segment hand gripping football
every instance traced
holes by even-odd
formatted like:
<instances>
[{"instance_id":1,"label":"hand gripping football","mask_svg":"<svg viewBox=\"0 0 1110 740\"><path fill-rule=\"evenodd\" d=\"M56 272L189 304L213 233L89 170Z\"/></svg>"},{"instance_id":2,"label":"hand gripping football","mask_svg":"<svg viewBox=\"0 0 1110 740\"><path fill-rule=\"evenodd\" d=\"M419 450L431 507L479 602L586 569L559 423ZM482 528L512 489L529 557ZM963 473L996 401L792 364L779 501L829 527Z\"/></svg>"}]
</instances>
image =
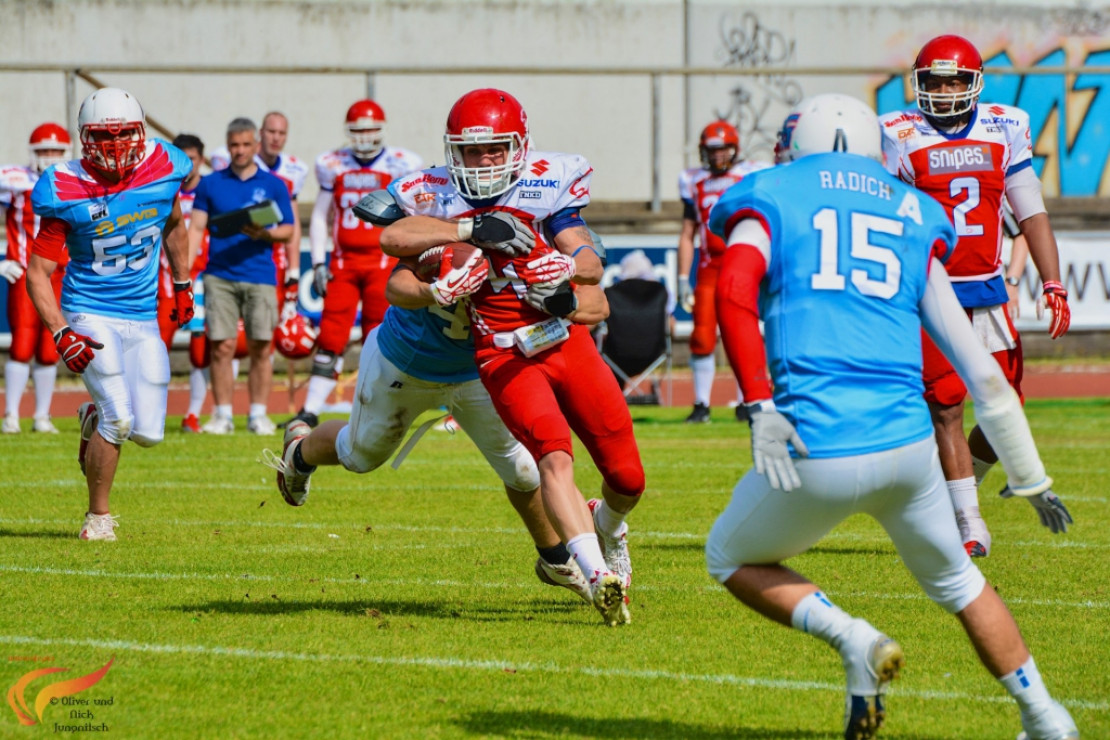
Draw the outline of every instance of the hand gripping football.
<instances>
[{"instance_id":1,"label":"hand gripping football","mask_svg":"<svg viewBox=\"0 0 1110 740\"><path fill-rule=\"evenodd\" d=\"M431 283L444 275L451 270L463 266L475 251L479 248L467 242L454 242L430 248L419 255L417 262L416 273L423 281ZM449 259L444 258L449 254Z\"/></svg>"}]
</instances>

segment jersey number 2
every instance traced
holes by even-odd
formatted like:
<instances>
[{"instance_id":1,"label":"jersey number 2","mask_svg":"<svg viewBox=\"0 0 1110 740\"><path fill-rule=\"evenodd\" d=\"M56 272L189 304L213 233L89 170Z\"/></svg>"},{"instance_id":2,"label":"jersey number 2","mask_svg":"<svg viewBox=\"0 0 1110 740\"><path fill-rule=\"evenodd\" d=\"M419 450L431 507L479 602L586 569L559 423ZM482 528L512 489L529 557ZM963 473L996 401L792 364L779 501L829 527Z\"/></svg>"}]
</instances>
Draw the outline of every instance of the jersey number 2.
<instances>
[{"instance_id":1,"label":"jersey number 2","mask_svg":"<svg viewBox=\"0 0 1110 740\"><path fill-rule=\"evenodd\" d=\"M889 248L877 246L870 242L871 234L876 232L898 237L903 234L904 224L900 221L852 211L850 215L851 239L849 249L851 257L862 261L876 263L882 267L884 275L882 280L872 279L864 269L851 269L850 274L852 283L863 295L889 299L898 293L901 273L901 264L895 252ZM840 239L837 209L825 208L816 213L811 222L820 235L820 268L811 278L811 289L816 290L831 290L842 291L846 288L845 276L839 273L839 255Z\"/></svg>"}]
</instances>

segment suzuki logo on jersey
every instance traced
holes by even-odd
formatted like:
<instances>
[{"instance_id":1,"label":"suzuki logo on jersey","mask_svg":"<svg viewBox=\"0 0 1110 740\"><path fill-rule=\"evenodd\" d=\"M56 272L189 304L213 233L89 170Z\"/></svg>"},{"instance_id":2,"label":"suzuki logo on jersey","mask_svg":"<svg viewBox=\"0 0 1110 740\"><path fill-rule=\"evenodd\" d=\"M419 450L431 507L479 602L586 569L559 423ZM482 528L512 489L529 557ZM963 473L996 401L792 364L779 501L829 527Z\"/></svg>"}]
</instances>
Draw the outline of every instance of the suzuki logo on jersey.
<instances>
[{"instance_id":1,"label":"suzuki logo on jersey","mask_svg":"<svg viewBox=\"0 0 1110 740\"><path fill-rule=\"evenodd\" d=\"M954 147L930 150L928 154L928 163L929 173L934 175L967 172L993 171L995 168L991 148L986 144L974 144Z\"/></svg>"},{"instance_id":2,"label":"suzuki logo on jersey","mask_svg":"<svg viewBox=\"0 0 1110 740\"><path fill-rule=\"evenodd\" d=\"M530 168L531 172L537 176L542 176L549 168L549 163L545 160L538 160Z\"/></svg>"},{"instance_id":3,"label":"suzuki logo on jersey","mask_svg":"<svg viewBox=\"0 0 1110 740\"><path fill-rule=\"evenodd\" d=\"M521 179L519 182L521 188L559 188L560 180L550 179Z\"/></svg>"},{"instance_id":4,"label":"suzuki logo on jersey","mask_svg":"<svg viewBox=\"0 0 1110 740\"><path fill-rule=\"evenodd\" d=\"M991 105L988 109L990 113L996 116L1001 116L1006 112L1005 109L1000 106L996 105Z\"/></svg>"}]
</instances>

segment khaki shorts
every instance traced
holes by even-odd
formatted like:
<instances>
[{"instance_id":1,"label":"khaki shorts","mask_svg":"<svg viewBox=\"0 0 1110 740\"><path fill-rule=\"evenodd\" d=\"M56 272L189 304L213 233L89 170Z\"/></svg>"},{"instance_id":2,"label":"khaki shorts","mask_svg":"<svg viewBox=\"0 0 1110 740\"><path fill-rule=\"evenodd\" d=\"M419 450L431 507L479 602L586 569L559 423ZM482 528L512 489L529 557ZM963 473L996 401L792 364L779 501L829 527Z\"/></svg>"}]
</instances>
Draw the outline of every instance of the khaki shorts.
<instances>
[{"instance_id":1,"label":"khaki shorts","mask_svg":"<svg viewBox=\"0 0 1110 740\"><path fill-rule=\"evenodd\" d=\"M221 341L235 338L238 333L238 319L243 318L247 338L253 340L271 340L278 320L276 289L273 285L229 281L206 273L203 277L205 300L206 331L211 341Z\"/></svg>"}]
</instances>

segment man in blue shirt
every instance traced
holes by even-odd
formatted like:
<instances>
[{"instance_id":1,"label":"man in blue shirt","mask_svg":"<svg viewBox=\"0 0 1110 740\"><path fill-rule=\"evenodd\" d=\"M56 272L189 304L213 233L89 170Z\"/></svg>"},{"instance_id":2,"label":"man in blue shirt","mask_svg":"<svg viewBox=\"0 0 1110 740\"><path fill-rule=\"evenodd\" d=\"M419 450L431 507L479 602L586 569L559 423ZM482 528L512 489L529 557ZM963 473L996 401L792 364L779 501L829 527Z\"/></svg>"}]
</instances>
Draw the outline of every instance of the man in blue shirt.
<instances>
[{"instance_id":1,"label":"man in blue shirt","mask_svg":"<svg viewBox=\"0 0 1110 740\"><path fill-rule=\"evenodd\" d=\"M233 119L226 132L231 166L204 177L197 189L189 230L190 255L196 255L211 218L271 200L280 209L281 221L267 226L249 222L239 233L223 236L210 234L209 257L204 277L206 326L211 344L210 374L215 405L214 413L202 431L222 435L233 431L232 410L233 373L232 369L239 319L244 321L251 363L248 380L250 403L248 430L259 435L271 435L277 429L266 413L272 379L271 344L278 317L276 269L272 251L275 242L290 244L294 233L294 220L288 189L278 177L261 169L254 160L259 146L257 127L247 118ZM290 276L295 279L299 255L289 254Z\"/></svg>"},{"instance_id":2,"label":"man in blue shirt","mask_svg":"<svg viewBox=\"0 0 1110 740\"><path fill-rule=\"evenodd\" d=\"M872 738L886 717L882 696L905 662L901 647L866 621L840 610L810 581L780 563L803 552L849 515L866 512L886 529L901 558L930 598L959 619L983 663L1017 701L1027 740L1063 740L1080 737L1066 709L1050 697L1011 614L964 550L945 483L921 380L923 326L956 368L975 400L976 416L1009 475L1007 493L1028 498L1045 515L1062 524L1071 518L1052 492L1018 398L970 327L940 261L955 246L956 234L940 203L884 171L879 121L872 110L852 97L831 94L803 100L784 124L780 154L788 164L751 174L723 195L710 214L710 228L728 243L717 287L717 312L726 351L749 405L754 468L736 485L731 502L715 524L705 545L709 572L739 600L769 618L820 638L840 652L847 678L845 738ZM765 346L758 327L765 321Z\"/></svg>"}]
</instances>

